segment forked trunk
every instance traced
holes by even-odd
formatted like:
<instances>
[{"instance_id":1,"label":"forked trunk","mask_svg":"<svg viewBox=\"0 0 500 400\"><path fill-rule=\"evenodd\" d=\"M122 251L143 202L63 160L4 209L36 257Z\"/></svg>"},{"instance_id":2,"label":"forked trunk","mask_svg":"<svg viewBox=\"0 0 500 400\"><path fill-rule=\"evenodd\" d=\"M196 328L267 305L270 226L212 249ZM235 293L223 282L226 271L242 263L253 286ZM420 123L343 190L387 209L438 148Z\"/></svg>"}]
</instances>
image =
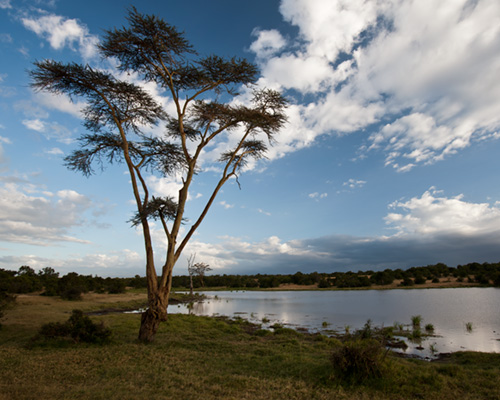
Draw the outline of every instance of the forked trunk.
<instances>
[{"instance_id":1,"label":"forked trunk","mask_svg":"<svg viewBox=\"0 0 500 400\"><path fill-rule=\"evenodd\" d=\"M153 342L158 329L161 322L167 321L168 294L159 292L151 302L149 302L148 309L142 313L141 322L138 339L143 342Z\"/></svg>"}]
</instances>

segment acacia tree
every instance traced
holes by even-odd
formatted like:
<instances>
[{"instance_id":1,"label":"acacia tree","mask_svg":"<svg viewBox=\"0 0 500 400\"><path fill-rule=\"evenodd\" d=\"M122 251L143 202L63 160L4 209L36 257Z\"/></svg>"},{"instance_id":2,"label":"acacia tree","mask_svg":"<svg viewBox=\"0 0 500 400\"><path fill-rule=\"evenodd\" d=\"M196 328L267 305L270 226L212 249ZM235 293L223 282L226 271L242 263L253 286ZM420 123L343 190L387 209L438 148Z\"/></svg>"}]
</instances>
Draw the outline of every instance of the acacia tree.
<instances>
[{"instance_id":1,"label":"acacia tree","mask_svg":"<svg viewBox=\"0 0 500 400\"><path fill-rule=\"evenodd\" d=\"M127 167L137 210L131 222L141 226L145 245L148 309L142 314L139 339L143 341L153 341L160 322L166 321L168 300L171 289L173 268L186 245L202 222L223 185L230 179L237 179L239 173L249 160L262 158L276 133L284 126L286 101L279 92L267 89L254 90L250 106L232 102L239 86L255 84L258 74L257 67L244 59L226 59L214 55L200 56L177 29L156 16L142 15L133 7L127 17L128 25L118 29L107 30L98 48L102 57L115 59L119 74L74 63L62 63L51 60L35 62L35 69L31 73L33 89L84 98L88 104L83 111L84 125L88 131L79 138L80 147L65 158L66 166L87 176L92 175L96 162L102 169L106 163L121 162ZM183 238L180 234L181 225L186 222L185 208L190 187L196 174L200 172L202 153L224 135L232 145L219 154L220 176L200 214L192 220ZM177 196L158 197L151 194L147 179L148 174L163 176L182 175L181 186ZM120 78L120 76L139 76L143 83L154 83L166 92L173 103L175 111L170 114L142 86ZM155 265L150 220L160 221L165 235L166 251L163 265L157 270ZM154 135L149 127L163 123L164 134Z\"/></svg>"}]
</instances>

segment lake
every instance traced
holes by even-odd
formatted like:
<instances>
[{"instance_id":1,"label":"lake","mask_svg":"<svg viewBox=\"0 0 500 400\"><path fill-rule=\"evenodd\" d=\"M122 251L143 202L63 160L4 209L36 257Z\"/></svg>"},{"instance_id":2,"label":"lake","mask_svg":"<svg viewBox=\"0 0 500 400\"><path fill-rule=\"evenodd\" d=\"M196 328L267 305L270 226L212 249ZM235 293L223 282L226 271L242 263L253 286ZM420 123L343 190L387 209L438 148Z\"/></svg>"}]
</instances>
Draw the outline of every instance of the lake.
<instances>
[{"instance_id":1,"label":"lake","mask_svg":"<svg viewBox=\"0 0 500 400\"><path fill-rule=\"evenodd\" d=\"M395 323L411 324L411 316L421 315L422 319L422 331L425 324L431 323L435 327L434 336L426 339L419 351L417 344L408 343L409 347L405 352L422 357L431 357L430 348L431 344L439 353L467 350L489 352L500 352L500 288L449 288L443 289L350 290L344 291L226 291L202 292L208 297L204 302L196 303L191 311L197 315L219 315L233 317L239 316L253 322L262 323L264 327L277 323L294 328L304 328L312 332L322 332L328 335L328 330L345 331L346 325L352 330L362 328L369 318L375 326L391 326ZM186 313L190 311L185 305L169 306L169 313Z\"/></svg>"}]
</instances>

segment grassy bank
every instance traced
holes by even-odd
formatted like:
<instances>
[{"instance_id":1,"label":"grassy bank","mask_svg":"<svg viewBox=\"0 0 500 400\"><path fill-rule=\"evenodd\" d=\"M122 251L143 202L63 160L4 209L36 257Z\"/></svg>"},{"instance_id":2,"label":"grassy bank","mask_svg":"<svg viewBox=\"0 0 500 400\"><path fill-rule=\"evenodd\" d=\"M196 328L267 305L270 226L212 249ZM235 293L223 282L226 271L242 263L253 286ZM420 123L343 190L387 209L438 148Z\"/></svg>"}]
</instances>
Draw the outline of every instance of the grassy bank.
<instances>
[{"instance_id":1,"label":"grassy bank","mask_svg":"<svg viewBox=\"0 0 500 400\"><path fill-rule=\"evenodd\" d=\"M168 322L162 325L154 343L149 345L138 344L136 340L140 316L132 314L110 314L92 317L92 321L103 322L113 331L112 343L103 346L80 344L32 345L31 340L43 322L66 320L74 307L89 311L112 308L128 308L144 301L144 294L135 292L119 295L85 295L82 302L70 302L38 296L20 296L15 308L7 311L0 334L0 399L194 399L452 399L500 399L500 354L458 353L438 362L433 363L389 357L383 377L353 385L344 383L335 376L329 359L332 350L341 344L336 340L317 335L307 335L284 329L268 332L259 330L245 322L185 315L171 315Z\"/></svg>"}]
</instances>

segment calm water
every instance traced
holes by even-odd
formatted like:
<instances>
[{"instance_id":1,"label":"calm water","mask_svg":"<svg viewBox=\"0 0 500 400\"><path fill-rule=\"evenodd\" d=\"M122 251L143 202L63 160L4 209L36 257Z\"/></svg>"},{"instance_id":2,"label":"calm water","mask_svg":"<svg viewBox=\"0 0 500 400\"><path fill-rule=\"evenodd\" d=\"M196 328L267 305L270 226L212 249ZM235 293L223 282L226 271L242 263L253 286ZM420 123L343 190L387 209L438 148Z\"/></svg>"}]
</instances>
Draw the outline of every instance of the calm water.
<instances>
[{"instance_id":1,"label":"calm water","mask_svg":"<svg viewBox=\"0 0 500 400\"><path fill-rule=\"evenodd\" d=\"M369 318L375 326L391 326L396 322L411 325L411 317L417 315L423 316L422 329L428 323L434 324L434 336L426 339L422 345L425 350L416 350L417 344L407 343L411 346L405 352L423 357L429 356L431 343L440 352L467 350L491 352L500 352L500 288L456 288L450 289L376 290L346 291L241 291L205 292L208 297L206 301L194 305L193 312L198 315L222 315L232 317L239 316L254 322L262 323L263 318L270 320L266 326L278 322L290 327L302 327L312 331L324 331L323 322L329 323L328 329L344 331L346 325L352 330L361 328ZM188 313L186 306L170 306L169 312ZM472 331L466 329L466 323L472 323Z\"/></svg>"}]
</instances>

